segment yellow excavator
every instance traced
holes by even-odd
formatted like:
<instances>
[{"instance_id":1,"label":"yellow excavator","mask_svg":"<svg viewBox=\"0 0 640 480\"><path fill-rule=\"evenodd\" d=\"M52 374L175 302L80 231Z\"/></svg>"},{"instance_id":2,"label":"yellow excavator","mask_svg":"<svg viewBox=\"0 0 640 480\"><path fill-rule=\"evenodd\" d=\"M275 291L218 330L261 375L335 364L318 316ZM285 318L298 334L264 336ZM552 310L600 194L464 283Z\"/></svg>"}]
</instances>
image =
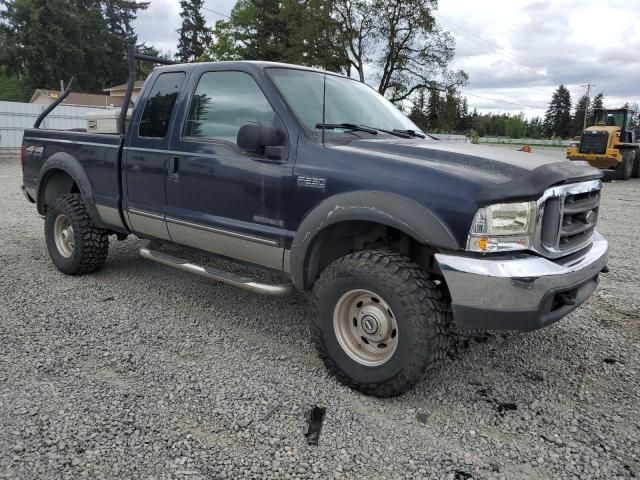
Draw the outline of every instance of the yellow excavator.
<instances>
[{"instance_id":1,"label":"yellow excavator","mask_svg":"<svg viewBox=\"0 0 640 480\"><path fill-rule=\"evenodd\" d=\"M602 109L594 110L593 125L583 131L578 145L571 145L567 151L567 160L584 160L594 167L605 170L605 180L626 180L631 177L640 178L640 146L637 142L636 135L631 126L634 114L633 110L626 108L612 110Z\"/></svg>"}]
</instances>

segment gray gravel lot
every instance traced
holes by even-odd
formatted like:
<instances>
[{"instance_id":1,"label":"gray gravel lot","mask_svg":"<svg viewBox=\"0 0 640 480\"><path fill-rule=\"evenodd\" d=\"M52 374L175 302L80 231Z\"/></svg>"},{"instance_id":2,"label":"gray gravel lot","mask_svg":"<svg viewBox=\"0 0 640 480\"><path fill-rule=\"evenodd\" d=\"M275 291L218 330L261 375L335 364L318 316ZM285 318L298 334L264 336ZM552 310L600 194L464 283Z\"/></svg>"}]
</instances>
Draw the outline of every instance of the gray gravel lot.
<instances>
[{"instance_id":1,"label":"gray gravel lot","mask_svg":"<svg viewBox=\"0 0 640 480\"><path fill-rule=\"evenodd\" d=\"M599 230L611 240L610 271L589 303L556 325L534 333L494 335L485 342L474 342L465 354L445 362L416 390L392 400L371 399L345 388L328 376L308 340L307 318L310 313L304 295L272 299L211 282L138 258L139 240L111 241L107 266L97 274L72 278L59 273L48 258L43 235L43 222L19 192L20 170L17 159L0 160L0 473L0 478L133 478L137 479L268 478L417 478L462 480L469 479L640 478L640 247L640 180L606 184ZM302 433L304 406L318 403L328 410L318 446L308 446Z\"/></svg>"}]
</instances>

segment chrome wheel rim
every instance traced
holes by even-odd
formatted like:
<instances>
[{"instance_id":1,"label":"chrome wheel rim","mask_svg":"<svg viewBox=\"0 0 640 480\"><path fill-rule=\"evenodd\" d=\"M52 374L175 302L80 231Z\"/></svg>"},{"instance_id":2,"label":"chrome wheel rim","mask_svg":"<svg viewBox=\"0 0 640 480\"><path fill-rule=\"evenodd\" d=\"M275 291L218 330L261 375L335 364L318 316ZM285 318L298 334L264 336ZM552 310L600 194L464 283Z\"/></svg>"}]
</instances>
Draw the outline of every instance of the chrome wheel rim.
<instances>
[{"instance_id":1,"label":"chrome wheel rim","mask_svg":"<svg viewBox=\"0 0 640 480\"><path fill-rule=\"evenodd\" d=\"M72 256L74 249L74 235L73 228L67 216L63 214L61 214L56 217L54 224L54 235L55 243L59 253L64 257L68 258Z\"/></svg>"},{"instance_id":2,"label":"chrome wheel rim","mask_svg":"<svg viewBox=\"0 0 640 480\"><path fill-rule=\"evenodd\" d=\"M341 347L350 358L362 365L369 366L378 366L384 364L394 355L398 342L398 328L396 319L387 302L379 295L371 291L363 289L355 289L345 293L338 301L334 309L333 320L335 334Z\"/></svg>"}]
</instances>

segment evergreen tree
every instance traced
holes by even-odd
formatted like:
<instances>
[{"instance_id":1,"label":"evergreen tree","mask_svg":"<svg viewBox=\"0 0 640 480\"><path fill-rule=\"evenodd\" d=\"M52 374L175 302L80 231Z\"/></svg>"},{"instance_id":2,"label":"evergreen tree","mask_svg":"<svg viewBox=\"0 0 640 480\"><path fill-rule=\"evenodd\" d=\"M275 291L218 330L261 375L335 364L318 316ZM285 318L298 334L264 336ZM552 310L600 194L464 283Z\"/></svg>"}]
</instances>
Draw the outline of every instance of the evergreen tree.
<instances>
[{"instance_id":1,"label":"evergreen tree","mask_svg":"<svg viewBox=\"0 0 640 480\"><path fill-rule=\"evenodd\" d=\"M59 88L59 81L75 76L78 90L98 91L126 80L125 44L136 40L130 23L138 10L146 8L149 3L119 0L109 3L93 0L0 0L4 9L0 9L0 25L4 46L0 52L0 60L5 67L8 75L17 75L28 89L43 88Z\"/></svg>"},{"instance_id":2,"label":"evergreen tree","mask_svg":"<svg viewBox=\"0 0 640 480\"><path fill-rule=\"evenodd\" d=\"M577 102L575 110L572 121L572 129L571 136L580 135L583 130L584 126L585 115L587 115L589 110L589 99L587 95L583 95Z\"/></svg>"},{"instance_id":3,"label":"evergreen tree","mask_svg":"<svg viewBox=\"0 0 640 480\"><path fill-rule=\"evenodd\" d=\"M571 98L570 93L564 85L560 85L553 95L545 116L544 124L545 126L545 134L550 137L557 136L566 138L570 135L571 125Z\"/></svg>"},{"instance_id":4,"label":"evergreen tree","mask_svg":"<svg viewBox=\"0 0 640 480\"><path fill-rule=\"evenodd\" d=\"M432 132L438 132L440 124L439 123L442 108L441 103L440 91L433 89L429 91L428 101L426 109L427 125L428 130Z\"/></svg>"},{"instance_id":5,"label":"evergreen tree","mask_svg":"<svg viewBox=\"0 0 640 480\"><path fill-rule=\"evenodd\" d=\"M425 112L426 110L425 93L422 89L417 96L416 100L413 105L409 117L419 128L425 131L429 128L428 122L428 118Z\"/></svg>"},{"instance_id":6,"label":"evergreen tree","mask_svg":"<svg viewBox=\"0 0 640 480\"><path fill-rule=\"evenodd\" d=\"M211 42L211 30L207 28L204 16L201 11L205 0L180 0L182 24L178 32L180 35L177 55L181 62L192 62L198 60L204 54L206 46Z\"/></svg>"},{"instance_id":7,"label":"evergreen tree","mask_svg":"<svg viewBox=\"0 0 640 480\"><path fill-rule=\"evenodd\" d=\"M103 62L114 79L114 83L118 83L127 78L128 72L126 62L123 62L123 54L126 50L127 45L133 44L137 44L137 36L133 27L133 22L137 15L138 10L143 10L149 7L150 1L140 2L130 0L105 0L101 1L103 15L109 34L106 40L108 47L107 53L103 59ZM144 44L137 46L137 50L143 53L148 48Z\"/></svg>"},{"instance_id":8,"label":"evergreen tree","mask_svg":"<svg viewBox=\"0 0 640 480\"><path fill-rule=\"evenodd\" d=\"M457 132L466 132L471 129L471 117L468 111L468 103L466 97L461 97L458 103L458 115L457 124L455 128Z\"/></svg>"},{"instance_id":9,"label":"evergreen tree","mask_svg":"<svg viewBox=\"0 0 640 480\"><path fill-rule=\"evenodd\" d=\"M454 129L458 120L459 111L458 109L460 100L455 89L453 88L448 88L445 94L444 101L442 106L438 124L438 130L443 133L451 133Z\"/></svg>"},{"instance_id":10,"label":"evergreen tree","mask_svg":"<svg viewBox=\"0 0 640 480\"><path fill-rule=\"evenodd\" d=\"M348 62L340 42L338 22L333 16L333 0L239 0L232 11L230 20L217 21L213 33L213 39L204 56L207 60L227 60L238 59L278 61L317 67L331 71L347 71Z\"/></svg>"},{"instance_id":11,"label":"evergreen tree","mask_svg":"<svg viewBox=\"0 0 640 480\"><path fill-rule=\"evenodd\" d=\"M288 24L282 20L282 4L277 0L239 0L232 10L230 19L216 23L214 46L214 52L217 57L231 56L247 60L282 61L286 52L290 47L290 42L291 33L289 29L295 22ZM233 50L225 52L217 48L218 43Z\"/></svg>"},{"instance_id":12,"label":"evergreen tree","mask_svg":"<svg viewBox=\"0 0 640 480\"><path fill-rule=\"evenodd\" d=\"M591 102L592 109L599 109L603 108L604 99L604 95L603 92L599 92L593 99L592 104Z\"/></svg>"},{"instance_id":13,"label":"evergreen tree","mask_svg":"<svg viewBox=\"0 0 640 480\"><path fill-rule=\"evenodd\" d=\"M593 99L590 103L589 110L589 116L587 122L588 126L593 124L594 120L594 110L600 109L604 108L604 96L603 92L599 92Z\"/></svg>"}]
</instances>

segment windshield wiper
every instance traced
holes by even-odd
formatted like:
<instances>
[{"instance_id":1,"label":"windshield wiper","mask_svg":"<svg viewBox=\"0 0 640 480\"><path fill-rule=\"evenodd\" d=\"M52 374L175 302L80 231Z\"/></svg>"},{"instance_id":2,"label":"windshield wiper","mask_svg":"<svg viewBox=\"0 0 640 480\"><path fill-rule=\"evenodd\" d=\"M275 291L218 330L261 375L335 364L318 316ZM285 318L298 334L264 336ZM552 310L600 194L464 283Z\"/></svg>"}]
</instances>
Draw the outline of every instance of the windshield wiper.
<instances>
[{"instance_id":1,"label":"windshield wiper","mask_svg":"<svg viewBox=\"0 0 640 480\"><path fill-rule=\"evenodd\" d=\"M317 129L321 129L323 128L328 130L333 129L343 129L355 131L360 131L372 134L378 134L378 130L370 127L362 126L350 123L319 123L314 127Z\"/></svg>"},{"instance_id":2,"label":"windshield wiper","mask_svg":"<svg viewBox=\"0 0 640 480\"><path fill-rule=\"evenodd\" d=\"M410 129L400 130L402 129L394 129L393 132L398 133L409 135L410 137L425 138L427 137L423 134L414 130Z\"/></svg>"},{"instance_id":3,"label":"windshield wiper","mask_svg":"<svg viewBox=\"0 0 640 480\"><path fill-rule=\"evenodd\" d=\"M390 130L384 129L377 127L371 127L367 126L367 128L375 129L379 132L385 133L391 135L397 136L403 138L411 138L411 136L403 131L399 130Z\"/></svg>"},{"instance_id":4,"label":"windshield wiper","mask_svg":"<svg viewBox=\"0 0 640 480\"><path fill-rule=\"evenodd\" d=\"M422 134L413 130L405 130L397 129L391 130L365 125L360 125L349 123L328 123L324 124L324 129L346 129L354 131L360 131L373 134L378 134L379 132L404 138L412 138L414 137L425 138ZM316 124L316 128L323 128L323 124L321 123Z\"/></svg>"}]
</instances>

